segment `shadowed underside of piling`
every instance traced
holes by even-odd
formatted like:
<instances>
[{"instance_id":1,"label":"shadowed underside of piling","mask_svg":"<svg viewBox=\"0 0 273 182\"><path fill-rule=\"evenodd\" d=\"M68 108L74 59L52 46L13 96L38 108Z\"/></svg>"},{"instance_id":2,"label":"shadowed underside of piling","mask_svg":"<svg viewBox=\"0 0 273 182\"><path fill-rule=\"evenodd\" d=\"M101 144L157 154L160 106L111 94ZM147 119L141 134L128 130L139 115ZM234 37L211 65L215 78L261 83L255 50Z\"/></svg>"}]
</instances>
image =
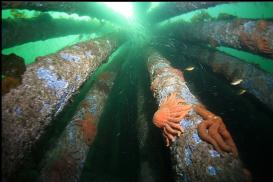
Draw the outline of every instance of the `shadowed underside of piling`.
<instances>
[{"instance_id":1,"label":"shadowed underside of piling","mask_svg":"<svg viewBox=\"0 0 273 182\"><path fill-rule=\"evenodd\" d=\"M197 126L203 119L193 110L191 110L186 118L182 119L180 123L185 130L185 132L178 138L175 141L170 148L171 151L172 163L176 181L246 181L243 172L243 166L239 158L234 158L228 153L219 153L213 149L212 145L209 144L200 139L197 130ZM147 65L150 75L151 82L154 89L154 95L158 103L160 103L170 94L174 92L181 98L183 98L188 104L197 104L200 102L191 93L186 84L175 72L165 70L172 70L170 63L157 52L151 51L148 55Z\"/></svg>"},{"instance_id":2,"label":"shadowed underside of piling","mask_svg":"<svg viewBox=\"0 0 273 182\"><path fill-rule=\"evenodd\" d=\"M3 178L7 177L14 172L22 163L25 155L29 152L31 148L38 140L52 120L63 108L71 97L88 77L91 74L100 66L117 46L119 44L117 37L113 35L102 38L88 41L76 44L65 48L53 54L37 58L35 63L28 66L22 78L22 84L2 97L2 112L3 116L2 125L2 162Z\"/></svg>"}]
</instances>

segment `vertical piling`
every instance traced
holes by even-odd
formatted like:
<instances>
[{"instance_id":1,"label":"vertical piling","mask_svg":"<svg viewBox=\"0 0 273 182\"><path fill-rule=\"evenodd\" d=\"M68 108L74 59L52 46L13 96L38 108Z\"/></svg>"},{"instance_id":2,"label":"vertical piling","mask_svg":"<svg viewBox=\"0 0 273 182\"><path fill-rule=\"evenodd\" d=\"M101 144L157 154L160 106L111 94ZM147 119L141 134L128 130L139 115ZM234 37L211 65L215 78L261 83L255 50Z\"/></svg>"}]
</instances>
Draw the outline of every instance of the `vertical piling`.
<instances>
[{"instance_id":1,"label":"vertical piling","mask_svg":"<svg viewBox=\"0 0 273 182\"><path fill-rule=\"evenodd\" d=\"M2 150L2 163L3 179L7 178L15 172L22 163L25 156L31 149L31 148L39 139L55 116L60 113L71 97L91 74L104 62L111 53L119 44L117 35L110 35L105 37L93 40L83 42L64 48L56 53L41 57L36 58L36 62L28 66L22 77L22 84L2 97Z\"/></svg>"},{"instance_id":2,"label":"vertical piling","mask_svg":"<svg viewBox=\"0 0 273 182\"><path fill-rule=\"evenodd\" d=\"M207 143L200 138L197 129L197 125L202 122L202 119L192 108L186 117L180 121L180 125L185 129L184 133L174 141L170 148L173 168L175 177L175 181L239 181L246 181L243 171L243 165L239 158L234 158L230 153L219 153L213 149L213 146ZM182 98L189 104L195 105L200 103L190 91L182 77L178 75L176 71L171 67L170 62L153 49L148 52L147 64L154 95L159 105L169 94L174 92L181 98Z\"/></svg>"}]
</instances>

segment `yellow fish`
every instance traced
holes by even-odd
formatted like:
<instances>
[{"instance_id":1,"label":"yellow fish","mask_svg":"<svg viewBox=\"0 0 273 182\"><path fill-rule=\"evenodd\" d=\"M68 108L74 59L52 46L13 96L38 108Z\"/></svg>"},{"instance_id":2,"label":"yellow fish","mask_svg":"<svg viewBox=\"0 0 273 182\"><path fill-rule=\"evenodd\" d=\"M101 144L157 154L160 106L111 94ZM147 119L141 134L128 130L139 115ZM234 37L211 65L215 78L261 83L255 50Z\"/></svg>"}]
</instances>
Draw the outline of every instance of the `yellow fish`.
<instances>
[{"instance_id":1,"label":"yellow fish","mask_svg":"<svg viewBox=\"0 0 273 182\"><path fill-rule=\"evenodd\" d=\"M190 71L194 70L194 68L196 67L193 66L185 68L186 71Z\"/></svg>"},{"instance_id":2,"label":"yellow fish","mask_svg":"<svg viewBox=\"0 0 273 182\"><path fill-rule=\"evenodd\" d=\"M237 79L233 81L232 80L231 85L236 85L240 84L243 80L244 79Z\"/></svg>"},{"instance_id":3,"label":"yellow fish","mask_svg":"<svg viewBox=\"0 0 273 182\"><path fill-rule=\"evenodd\" d=\"M241 95L245 93L247 91L244 89L240 89L240 92L239 90L238 95Z\"/></svg>"}]
</instances>

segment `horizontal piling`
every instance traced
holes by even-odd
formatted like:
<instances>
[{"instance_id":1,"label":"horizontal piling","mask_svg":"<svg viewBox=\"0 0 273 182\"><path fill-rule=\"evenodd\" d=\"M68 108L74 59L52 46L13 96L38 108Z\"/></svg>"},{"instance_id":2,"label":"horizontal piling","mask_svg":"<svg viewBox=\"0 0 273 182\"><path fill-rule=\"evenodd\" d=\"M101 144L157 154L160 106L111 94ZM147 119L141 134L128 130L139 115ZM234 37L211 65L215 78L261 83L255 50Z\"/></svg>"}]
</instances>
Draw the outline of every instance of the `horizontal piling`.
<instances>
[{"instance_id":1,"label":"horizontal piling","mask_svg":"<svg viewBox=\"0 0 273 182\"><path fill-rule=\"evenodd\" d=\"M2 9L21 9L34 10L44 12L50 11L65 12L69 14L77 13L80 16L86 16L95 17L99 19L104 19L113 22L117 23L126 22L126 20L123 16L116 13L112 11L112 9L99 2L61 2L39 1L35 2L33 1L3 1L2 4ZM106 11L101 11L104 10ZM108 13L103 13L106 12Z\"/></svg>"},{"instance_id":2,"label":"horizontal piling","mask_svg":"<svg viewBox=\"0 0 273 182\"><path fill-rule=\"evenodd\" d=\"M39 41L57 37L70 35L75 34L90 34L96 32L102 33L114 29L113 25L106 21L103 23L97 20L91 19L87 21L85 20L82 21L70 19L55 19L47 13L43 13L36 17L25 19L27 18L9 19L2 19L2 48L8 48L17 45L23 44L29 42Z\"/></svg>"},{"instance_id":3,"label":"horizontal piling","mask_svg":"<svg viewBox=\"0 0 273 182\"><path fill-rule=\"evenodd\" d=\"M273 21L259 20L237 19L231 20L223 20L206 22L192 23L171 23L162 28L167 32L172 31L173 35L180 40L190 42L209 44L213 47L221 46L225 46L234 48L257 54L261 55L266 57L273 58Z\"/></svg>"},{"instance_id":4,"label":"horizontal piling","mask_svg":"<svg viewBox=\"0 0 273 182\"><path fill-rule=\"evenodd\" d=\"M175 16L181 15L181 14L196 10L201 9L212 7L217 5L225 3L226 2L199 2L195 1L197 2L164 2L160 4L152 10L151 11L147 13L147 17L150 21L151 22L157 22L162 21Z\"/></svg>"}]
</instances>

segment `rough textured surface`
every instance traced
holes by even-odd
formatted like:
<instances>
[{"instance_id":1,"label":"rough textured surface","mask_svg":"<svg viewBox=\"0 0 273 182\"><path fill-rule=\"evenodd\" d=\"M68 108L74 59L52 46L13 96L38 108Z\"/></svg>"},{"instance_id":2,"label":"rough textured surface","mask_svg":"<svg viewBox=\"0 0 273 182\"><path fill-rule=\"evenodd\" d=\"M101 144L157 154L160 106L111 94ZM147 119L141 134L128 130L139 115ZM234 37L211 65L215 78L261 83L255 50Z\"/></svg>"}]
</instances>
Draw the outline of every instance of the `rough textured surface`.
<instances>
[{"instance_id":1,"label":"rough textured surface","mask_svg":"<svg viewBox=\"0 0 273 182\"><path fill-rule=\"evenodd\" d=\"M123 16L111 11L111 8L105 7L105 5L100 3L94 2L54 2L36 1L38 2L30 1L3 1L2 4L2 9L20 9L35 10L44 12L48 11L52 11L65 12L69 14L76 13L81 16L86 16L95 17L99 19L104 19L112 21L112 22L121 23L121 21L126 21L126 20ZM100 10L105 9L105 11ZM106 11L107 11L107 13L103 13Z\"/></svg>"},{"instance_id":2,"label":"rough textured surface","mask_svg":"<svg viewBox=\"0 0 273 182\"><path fill-rule=\"evenodd\" d=\"M210 66L214 72L219 73L224 75L227 80L231 81L243 79L239 86L255 96L257 98L263 103L268 106L273 111L273 75L264 71L260 69L256 66L221 52L215 50L193 45L185 44L181 50L182 54L189 57L202 63Z\"/></svg>"},{"instance_id":3,"label":"rough textured surface","mask_svg":"<svg viewBox=\"0 0 273 182\"><path fill-rule=\"evenodd\" d=\"M42 163L43 168L41 172L40 181L79 181L89 149L93 143L96 136L98 124L109 94L114 83L118 71L123 60L119 57L124 54L126 49L125 48L126 44L125 44L117 50L121 50L116 55L102 72L98 74L92 86L86 96L81 102L72 119L68 124L59 139L56 146L47 152L46 157ZM67 163L67 159L74 162L71 164Z\"/></svg>"},{"instance_id":4,"label":"rough textured surface","mask_svg":"<svg viewBox=\"0 0 273 182\"><path fill-rule=\"evenodd\" d=\"M174 16L177 16L182 14L185 13L199 9L201 9L216 6L216 5L224 3L225 2L164 2L152 10L150 11L152 12L148 13L148 19L152 22L156 22L160 21L165 20Z\"/></svg>"},{"instance_id":5,"label":"rough textured surface","mask_svg":"<svg viewBox=\"0 0 273 182\"><path fill-rule=\"evenodd\" d=\"M209 44L214 47L219 46L226 46L247 51L271 58L273 58L273 21L257 20L237 19L232 20L223 20L207 22L193 23L182 23L176 25L167 31L172 31L180 40L192 42L203 43Z\"/></svg>"},{"instance_id":6,"label":"rough textured surface","mask_svg":"<svg viewBox=\"0 0 273 182\"><path fill-rule=\"evenodd\" d=\"M2 138L2 162L3 178L7 177L13 173L21 164L25 155L29 152L31 148L38 140L52 120L63 108L69 99L88 77L91 74L100 66L107 57L116 47L118 43L114 37L109 36L100 39L88 41L76 44L72 46L64 48L56 53L42 57L38 57L34 63L28 66L26 71L22 76L22 84L5 95L2 99Z\"/></svg>"},{"instance_id":7,"label":"rough textured surface","mask_svg":"<svg viewBox=\"0 0 273 182\"><path fill-rule=\"evenodd\" d=\"M243 173L243 166L241 162L238 158L233 158L231 154L227 153L219 153L209 144L201 140L197 131L197 126L203 119L193 110L191 110L188 117L181 120L180 124L186 131L178 138L175 141L170 148L172 159L172 163L175 175L176 181L240 181L244 181L246 180ZM148 59L147 64L150 75L151 82L157 79L161 80L154 90L154 95L158 103L160 103L171 93L175 92L179 97L184 99L187 103L194 104L200 103L191 93L186 84L175 72L164 71L164 69L171 67L170 63L158 53L152 50L148 55Z\"/></svg>"},{"instance_id":8,"label":"rough textured surface","mask_svg":"<svg viewBox=\"0 0 273 182\"><path fill-rule=\"evenodd\" d=\"M51 17L48 13L43 13L38 16L31 18L6 19L2 20L2 49L7 48L25 43L30 42L45 40L51 38L70 35L73 34L91 33L100 30L100 31L104 28L108 27L108 30L114 27L110 27L108 23L102 23L98 21L95 21L92 19L88 21L84 21L64 19L55 19Z\"/></svg>"},{"instance_id":9,"label":"rough textured surface","mask_svg":"<svg viewBox=\"0 0 273 182\"><path fill-rule=\"evenodd\" d=\"M86 97L81 103L76 112L74 116L65 129L61 136L58 140L58 143L53 150L49 151L46 159L46 163L45 167L41 170L41 181L56 181L57 178L62 179L59 181L78 181L86 159L90 146L93 142L95 138L96 134L96 129L108 95L113 83L116 73L112 72L105 72L95 81L94 85L89 92ZM73 161L72 165L66 162L65 156L69 156L69 160ZM59 165L60 162L63 165Z\"/></svg>"}]
</instances>

